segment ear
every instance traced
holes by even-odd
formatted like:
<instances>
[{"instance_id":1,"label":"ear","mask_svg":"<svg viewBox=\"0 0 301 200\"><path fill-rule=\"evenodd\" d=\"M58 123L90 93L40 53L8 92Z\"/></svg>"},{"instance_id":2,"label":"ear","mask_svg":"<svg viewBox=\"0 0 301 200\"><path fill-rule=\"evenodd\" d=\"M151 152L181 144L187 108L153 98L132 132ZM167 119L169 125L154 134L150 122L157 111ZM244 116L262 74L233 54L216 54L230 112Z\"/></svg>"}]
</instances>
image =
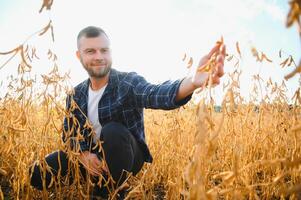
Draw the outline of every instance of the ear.
<instances>
[{"instance_id":1,"label":"ear","mask_svg":"<svg viewBox=\"0 0 301 200\"><path fill-rule=\"evenodd\" d=\"M77 49L76 54L77 58L80 59L80 53Z\"/></svg>"}]
</instances>

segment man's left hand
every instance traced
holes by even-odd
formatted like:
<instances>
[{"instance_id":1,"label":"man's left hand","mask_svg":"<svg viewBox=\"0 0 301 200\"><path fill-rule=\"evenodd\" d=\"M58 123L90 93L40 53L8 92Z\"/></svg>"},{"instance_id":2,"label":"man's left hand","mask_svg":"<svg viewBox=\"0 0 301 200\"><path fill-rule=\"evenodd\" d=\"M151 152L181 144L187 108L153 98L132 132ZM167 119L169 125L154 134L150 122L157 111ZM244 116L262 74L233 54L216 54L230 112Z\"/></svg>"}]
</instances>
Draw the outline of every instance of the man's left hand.
<instances>
[{"instance_id":1,"label":"man's left hand","mask_svg":"<svg viewBox=\"0 0 301 200\"><path fill-rule=\"evenodd\" d=\"M220 77L222 77L224 73L224 61L226 53L226 49L225 45L221 43L217 43L211 50L208 55L204 56L200 61L198 66L195 71L192 78L192 83L196 88L205 87L209 85L210 84L214 86L220 83Z\"/></svg>"}]
</instances>

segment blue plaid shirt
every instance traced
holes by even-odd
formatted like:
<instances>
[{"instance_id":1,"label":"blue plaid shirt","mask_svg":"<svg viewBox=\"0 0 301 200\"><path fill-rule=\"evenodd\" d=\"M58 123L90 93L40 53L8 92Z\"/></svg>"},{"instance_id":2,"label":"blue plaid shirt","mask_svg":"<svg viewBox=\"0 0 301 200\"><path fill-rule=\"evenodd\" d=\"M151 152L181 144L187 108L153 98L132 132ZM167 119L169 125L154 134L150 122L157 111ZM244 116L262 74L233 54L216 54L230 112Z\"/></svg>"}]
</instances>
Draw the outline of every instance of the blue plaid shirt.
<instances>
[{"instance_id":1,"label":"blue plaid shirt","mask_svg":"<svg viewBox=\"0 0 301 200\"><path fill-rule=\"evenodd\" d=\"M144 153L145 161L148 162L152 162L152 157L145 141L145 137L143 113L143 108L161 109L168 110L177 108L185 104L191 99L191 95L180 101L176 101L176 95L182 80L168 81L157 85L148 83L143 77L133 72L120 72L112 68L109 75L109 82L98 105L99 122L103 126L107 123L113 121L123 124L133 134ZM73 94L68 95L67 100L67 114L64 120L64 129L63 140L70 143L71 148L83 151L89 150L90 152L93 148L92 131L91 126L87 126L87 117L88 89L89 88L90 80L89 78L75 87Z\"/></svg>"}]
</instances>

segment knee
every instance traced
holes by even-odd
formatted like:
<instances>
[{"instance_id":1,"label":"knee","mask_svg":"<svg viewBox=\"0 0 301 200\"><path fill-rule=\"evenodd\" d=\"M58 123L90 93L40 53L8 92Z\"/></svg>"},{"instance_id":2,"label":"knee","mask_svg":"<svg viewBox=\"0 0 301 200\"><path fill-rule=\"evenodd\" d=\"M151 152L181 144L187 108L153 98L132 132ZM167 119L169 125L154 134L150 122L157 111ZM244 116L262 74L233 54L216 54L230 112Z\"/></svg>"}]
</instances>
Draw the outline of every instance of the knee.
<instances>
[{"instance_id":1,"label":"knee","mask_svg":"<svg viewBox=\"0 0 301 200\"><path fill-rule=\"evenodd\" d=\"M43 188L43 185L42 176L41 172L39 168L39 166L37 163L35 164L31 167L30 166L29 172L30 182L31 186L32 186L37 189L40 190L44 189Z\"/></svg>"},{"instance_id":2,"label":"knee","mask_svg":"<svg viewBox=\"0 0 301 200\"><path fill-rule=\"evenodd\" d=\"M131 134L127 128L121 124L116 122L111 122L107 124L102 128L101 139L103 140L104 144L117 145L121 145L125 143L129 143L130 140L129 139L130 135L128 134Z\"/></svg>"},{"instance_id":3,"label":"knee","mask_svg":"<svg viewBox=\"0 0 301 200\"><path fill-rule=\"evenodd\" d=\"M61 151L57 151L50 154L45 158L45 162L43 161L39 162L39 161L34 164L29 170L30 184L37 189L42 190L44 186L45 187L48 188L50 183L53 177L56 181L58 176L64 176L67 174L68 166L67 154L65 152Z\"/></svg>"}]
</instances>

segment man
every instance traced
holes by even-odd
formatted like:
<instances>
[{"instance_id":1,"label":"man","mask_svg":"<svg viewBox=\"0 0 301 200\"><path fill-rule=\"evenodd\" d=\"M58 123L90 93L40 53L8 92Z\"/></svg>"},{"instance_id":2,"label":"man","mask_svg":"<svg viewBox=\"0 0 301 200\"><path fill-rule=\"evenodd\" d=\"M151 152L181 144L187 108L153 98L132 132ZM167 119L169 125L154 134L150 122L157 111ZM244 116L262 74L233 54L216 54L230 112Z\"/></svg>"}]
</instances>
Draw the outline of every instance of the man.
<instances>
[{"instance_id":1,"label":"man","mask_svg":"<svg viewBox=\"0 0 301 200\"><path fill-rule=\"evenodd\" d=\"M45 160L50 169L44 175L40 170L42 166L37 163L32 169L31 184L38 189L48 188L52 178L65 177L71 164L71 155L65 152L77 152L82 174L91 176L95 183L99 182L100 177L104 178L102 182L111 176L113 180L112 187L119 187L126 179L125 171L136 175L141 169L144 162L152 162L152 157L145 141L143 114L143 108L163 109L167 110L177 108L187 103L195 89L207 86L210 79L212 85L219 84L219 80L223 73L223 69L225 53L225 47L221 42L215 45L208 55L202 58L196 70L192 76L188 76L181 80L167 81L158 85L150 84L142 77L135 73L120 72L112 68L112 62L110 44L108 37L104 31L97 27L89 26L79 32L77 40L77 56L89 75L89 79L76 86L73 94L68 95L67 102L67 114L64 120L64 130L63 139L67 147L66 151L59 151L48 155ZM99 183L96 187L95 192L107 198L109 190ZM210 64L211 70L205 70Z\"/></svg>"}]
</instances>

